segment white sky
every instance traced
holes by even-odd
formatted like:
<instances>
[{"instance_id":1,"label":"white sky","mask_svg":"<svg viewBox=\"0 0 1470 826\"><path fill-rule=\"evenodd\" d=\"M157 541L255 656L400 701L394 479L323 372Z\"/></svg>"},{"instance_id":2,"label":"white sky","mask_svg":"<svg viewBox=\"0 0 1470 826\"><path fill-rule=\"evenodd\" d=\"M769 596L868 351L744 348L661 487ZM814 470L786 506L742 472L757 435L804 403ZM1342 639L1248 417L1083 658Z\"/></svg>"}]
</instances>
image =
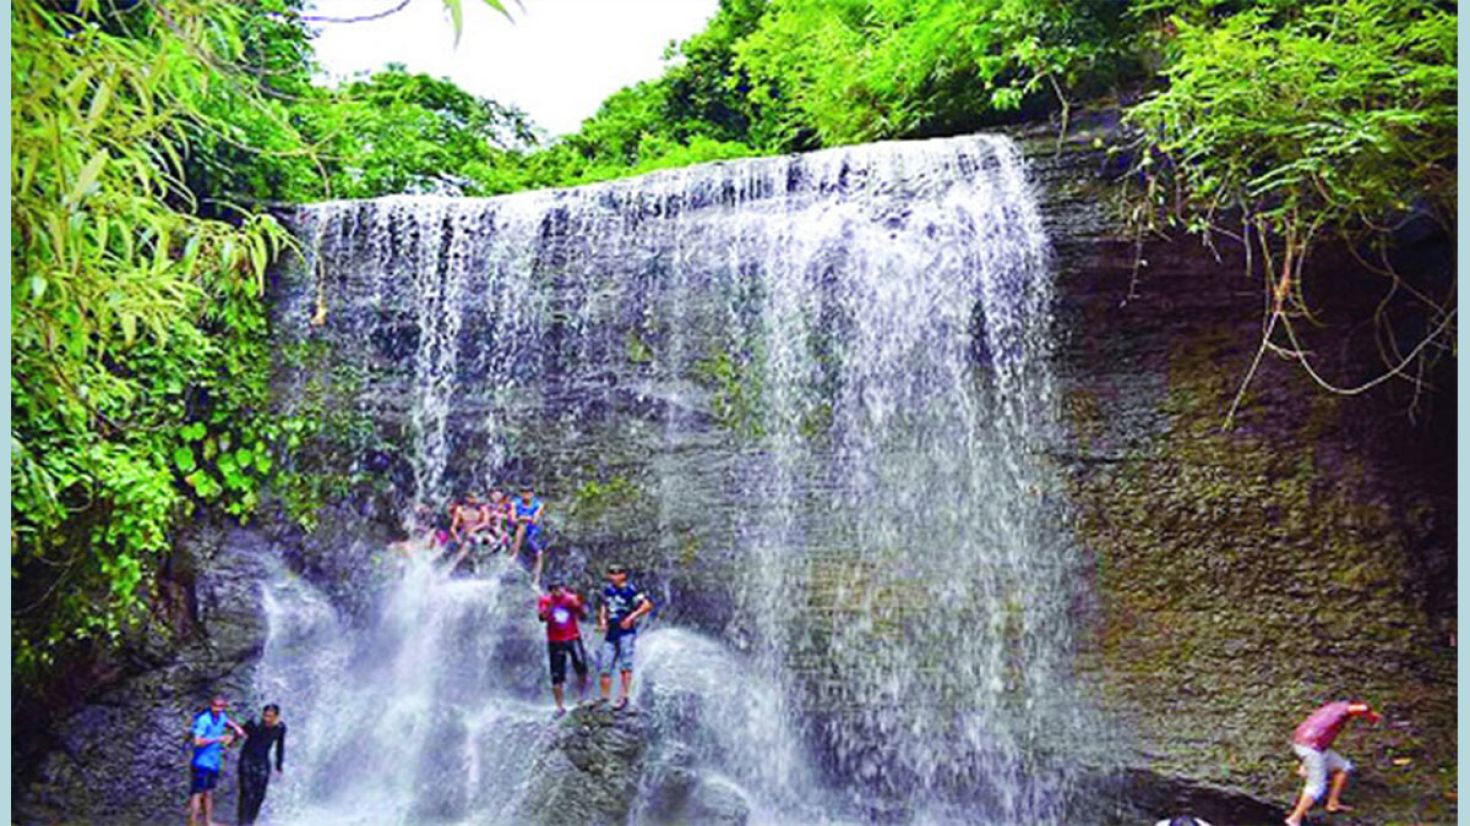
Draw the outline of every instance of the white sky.
<instances>
[{"instance_id":1,"label":"white sky","mask_svg":"<svg viewBox=\"0 0 1470 826\"><path fill-rule=\"evenodd\" d=\"M404 10L379 20L346 24L314 23L321 33L315 41L316 57L332 81L397 62L412 71L448 78L472 93L521 108L549 135L573 133L609 94L624 86L661 75L663 49L670 40L681 40L699 31L718 8L718 0L520 0L504 0L513 20L508 20L480 0L464 0L464 30L457 48L443 0L413 0ZM315 0L313 15L340 17L362 16L392 8L399 0Z\"/></svg>"}]
</instances>

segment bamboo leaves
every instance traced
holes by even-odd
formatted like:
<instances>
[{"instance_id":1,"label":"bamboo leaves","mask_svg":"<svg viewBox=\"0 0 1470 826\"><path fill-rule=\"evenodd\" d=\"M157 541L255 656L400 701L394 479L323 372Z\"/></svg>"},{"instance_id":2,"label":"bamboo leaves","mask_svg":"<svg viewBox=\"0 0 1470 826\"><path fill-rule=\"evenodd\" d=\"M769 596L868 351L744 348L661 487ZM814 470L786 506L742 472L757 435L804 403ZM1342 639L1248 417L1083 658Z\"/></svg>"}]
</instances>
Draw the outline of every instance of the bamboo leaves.
<instances>
[{"instance_id":1,"label":"bamboo leaves","mask_svg":"<svg viewBox=\"0 0 1470 826\"><path fill-rule=\"evenodd\" d=\"M12 72L19 94L12 98L12 291L13 495L12 572L19 617L15 626L16 670L24 677L45 666L64 643L123 632L143 602L156 556L167 548L167 531L195 494L243 517L256 502L254 488L273 468L264 420L268 355L261 297L266 269L287 242L281 226L265 215L232 224L199 215L185 166L191 143L216 120L200 106L213 93L208 79L239 52L237 29L247 9L221 0L183 0L143 5L115 22L93 1L62 13L40 0L20 0L12 5ZM229 478L200 453L227 436L248 445L248 469ZM237 98L241 109L261 103Z\"/></svg>"},{"instance_id":2,"label":"bamboo leaves","mask_svg":"<svg viewBox=\"0 0 1470 826\"><path fill-rule=\"evenodd\" d=\"M456 45L459 41L463 30L463 0L443 0L446 9L450 14ZM500 0L483 0L488 6L509 18L509 14Z\"/></svg>"},{"instance_id":3,"label":"bamboo leaves","mask_svg":"<svg viewBox=\"0 0 1470 826\"><path fill-rule=\"evenodd\" d=\"M74 208L80 204L82 198L95 192L97 188L97 180L109 158L106 147L98 150L79 172L78 177L70 192L64 202L68 207Z\"/></svg>"}]
</instances>

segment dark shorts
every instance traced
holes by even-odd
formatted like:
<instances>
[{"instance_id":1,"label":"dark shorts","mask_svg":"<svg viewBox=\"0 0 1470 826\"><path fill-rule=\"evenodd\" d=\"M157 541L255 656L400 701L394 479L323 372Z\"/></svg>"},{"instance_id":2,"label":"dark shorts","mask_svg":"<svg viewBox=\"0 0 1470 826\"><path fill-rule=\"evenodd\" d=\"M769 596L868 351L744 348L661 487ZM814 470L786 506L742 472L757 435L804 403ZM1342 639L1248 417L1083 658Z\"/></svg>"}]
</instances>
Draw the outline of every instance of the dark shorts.
<instances>
[{"instance_id":1,"label":"dark shorts","mask_svg":"<svg viewBox=\"0 0 1470 826\"><path fill-rule=\"evenodd\" d=\"M212 791L216 787L219 776L219 771L198 766L191 766L191 784L190 791L191 795Z\"/></svg>"},{"instance_id":2,"label":"dark shorts","mask_svg":"<svg viewBox=\"0 0 1470 826\"><path fill-rule=\"evenodd\" d=\"M588 672L587 658L583 644L580 639L559 642L548 641L548 652L550 664L551 680L554 685L565 684L567 659L570 658L572 667L580 677L585 677Z\"/></svg>"}]
</instances>

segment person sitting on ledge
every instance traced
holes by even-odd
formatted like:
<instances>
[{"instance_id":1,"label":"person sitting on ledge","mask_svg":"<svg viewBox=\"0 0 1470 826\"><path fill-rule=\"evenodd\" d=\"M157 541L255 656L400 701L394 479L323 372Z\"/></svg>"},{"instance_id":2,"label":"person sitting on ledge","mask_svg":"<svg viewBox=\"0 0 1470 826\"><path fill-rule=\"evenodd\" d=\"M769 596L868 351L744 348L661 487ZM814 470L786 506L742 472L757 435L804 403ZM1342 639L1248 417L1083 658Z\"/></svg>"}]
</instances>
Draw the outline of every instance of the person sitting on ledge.
<instances>
[{"instance_id":1,"label":"person sitting on ledge","mask_svg":"<svg viewBox=\"0 0 1470 826\"><path fill-rule=\"evenodd\" d=\"M489 518L485 506L480 502L477 494L471 492L466 494L464 504L456 505L454 511L454 520L451 524L451 536L455 546L455 554L447 566L447 571L453 572L476 545L482 533L488 526Z\"/></svg>"},{"instance_id":2,"label":"person sitting on ledge","mask_svg":"<svg viewBox=\"0 0 1470 826\"><path fill-rule=\"evenodd\" d=\"M494 488L490 492L487 510L489 522L486 531L493 549L498 551L509 547L511 541L510 526L514 517L514 509L510 498L499 488Z\"/></svg>"},{"instance_id":3,"label":"person sitting on ledge","mask_svg":"<svg viewBox=\"0 0 1470 826\"><path fill-rule=\"evenodd\" d=\"M541 523L545 512L544 502L534 495L533 486L528 483L522 486L520 499L514 503L513 519L517 527L510 552L512 556L518 555L523 543L530 548L534 555L533 571L532 578L534 587L539 590L541 573L543 564L543 552L545 548Z\"/></svg>"}]
</instances>

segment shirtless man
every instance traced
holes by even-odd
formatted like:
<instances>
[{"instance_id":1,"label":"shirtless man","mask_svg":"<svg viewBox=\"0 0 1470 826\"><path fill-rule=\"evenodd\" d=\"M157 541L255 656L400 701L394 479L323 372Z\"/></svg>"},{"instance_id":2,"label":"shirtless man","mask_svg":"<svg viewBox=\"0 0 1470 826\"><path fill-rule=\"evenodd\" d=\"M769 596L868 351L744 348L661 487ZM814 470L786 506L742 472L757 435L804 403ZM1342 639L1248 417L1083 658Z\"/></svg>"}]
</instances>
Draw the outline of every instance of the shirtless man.
<instances>
[{"instance_id":1,"label":"shirtless man","mask_svg":"<svg viewBox=\"0 0 1470 826\"><path fill-rule=\"evenodd\" d=\"M477 543L488 540L487 534L490 524L490 515L487 507L480 502L477 494L471 492L466 495L465 503L453 507L453 519L450 530L451 538L457 545L457 551L447 567L447 571L453 571Z\"/></svg>"}]
</instances>

